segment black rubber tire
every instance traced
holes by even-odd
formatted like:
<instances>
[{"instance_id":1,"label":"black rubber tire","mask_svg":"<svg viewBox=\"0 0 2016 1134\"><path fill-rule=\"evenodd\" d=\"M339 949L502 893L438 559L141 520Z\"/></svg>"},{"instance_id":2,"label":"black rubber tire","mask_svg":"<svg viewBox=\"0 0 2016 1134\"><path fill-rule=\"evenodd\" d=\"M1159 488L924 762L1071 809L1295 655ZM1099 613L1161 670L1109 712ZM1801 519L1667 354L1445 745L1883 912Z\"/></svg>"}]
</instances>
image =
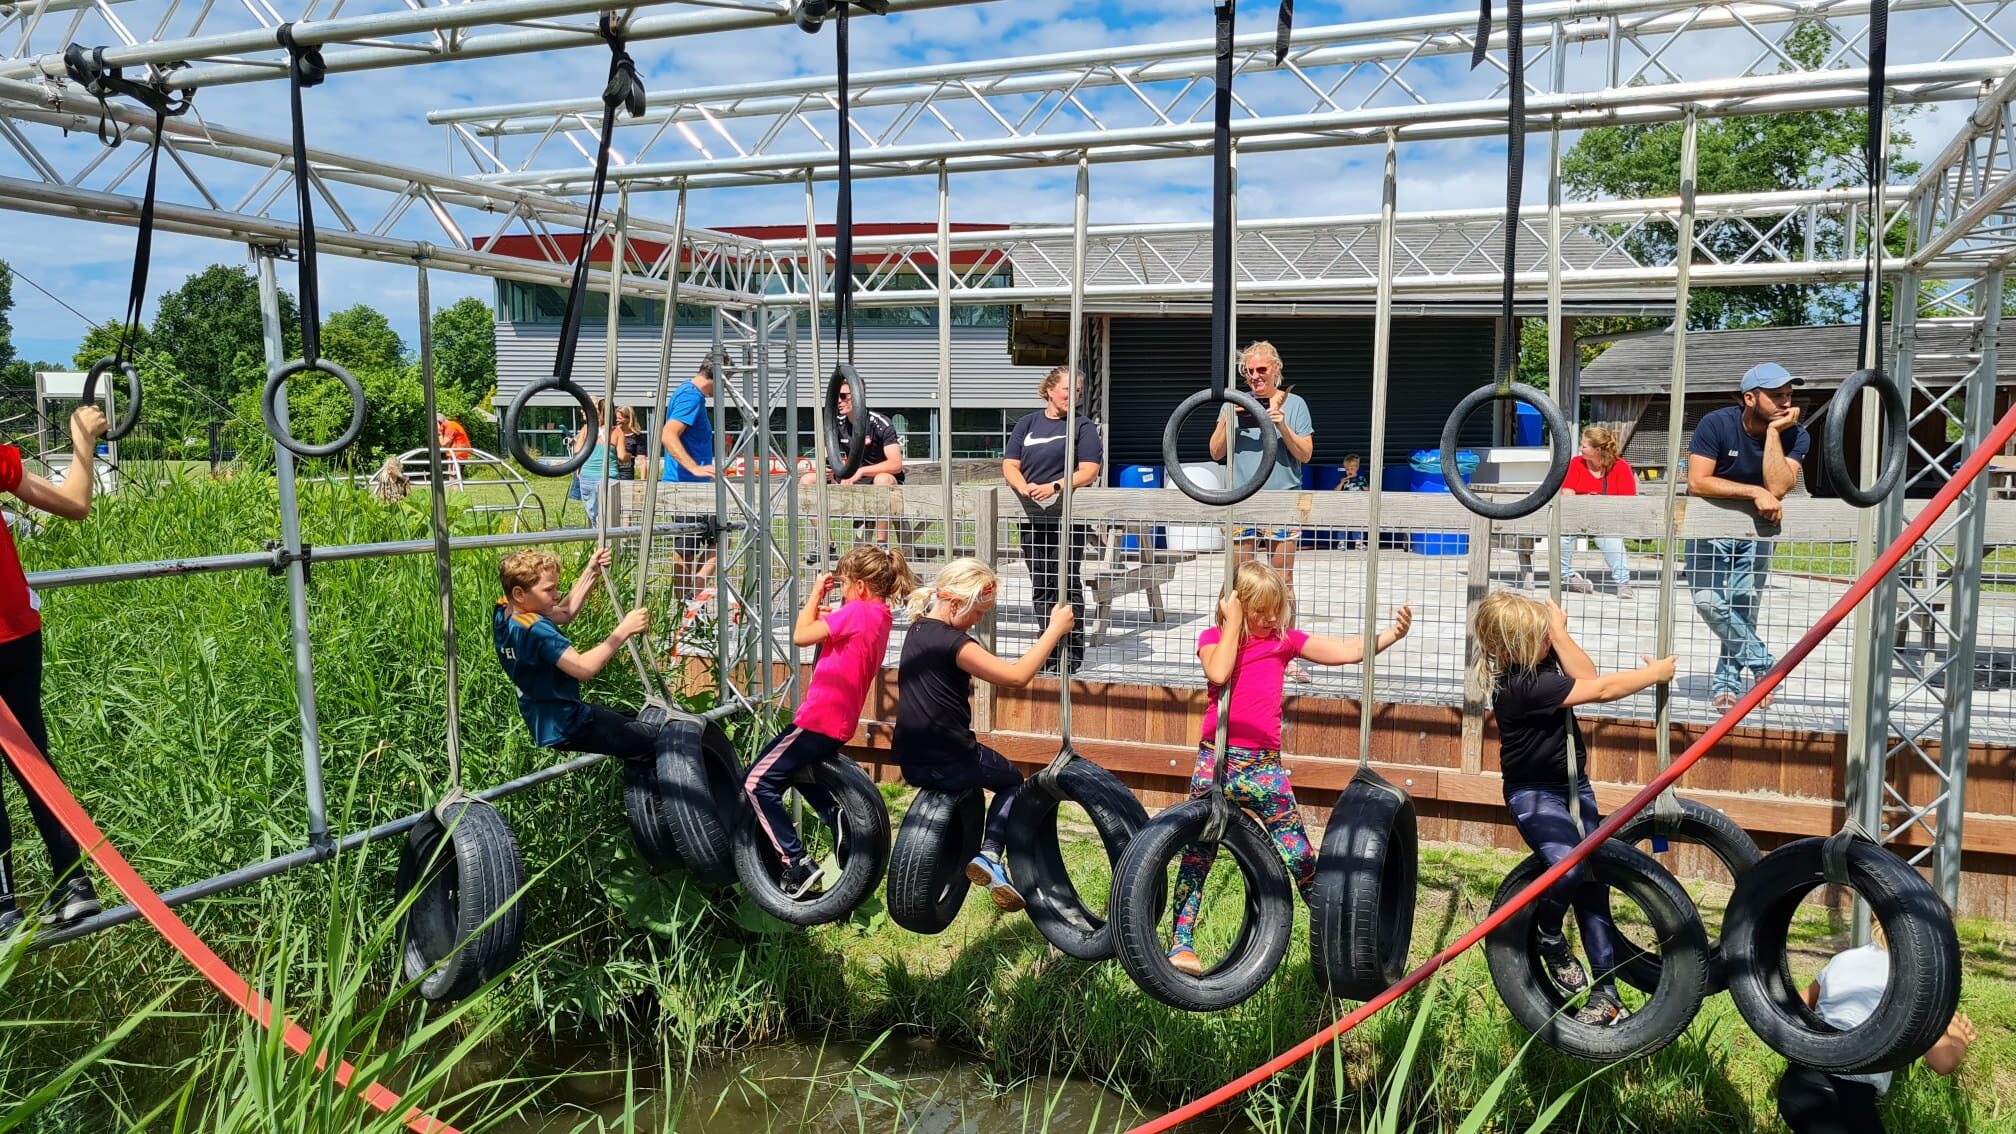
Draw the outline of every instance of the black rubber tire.
<instances>
[{"instance_id":1,"label":"black rubber tire","mask_svg":"<svg viewBox=\"0 0 2016 1134\"><path fill-rule=\"evenodd\" d=\"M112 356L106 356L94 363L89 370L81 392L80 401L86 405L97 405L97 384L106 371L116 367L124 377L127 390L127 401L125 410L115 422L110 423L102 439L116 442L129 434L139 421L143 400L143 391L137 371L131 363Z\"/></svg>"},{"instance_id":2,"label":"black rubber tire","mask_svg":"<svg viewBox=\"0 0 2016 1134\"><path fill-rule=\"evenodd\" d=\"M1821 460L1829 483L1840 499L1857 508L1870 508L1886 499L1894 490L1906 467L1909 443L1906 400L1894 382L1886 381L1881 369L1861 369L1850 375L1834 393L1822 426ZM1844 446L1848 417L1858 395L1866 385L1877 392L1883 418L1884 441L1876 479L1866 490L1860 486L1858 474L1848 468Z\"/></svg>"},{"instance_id":3,"label":"black rubber tire","mask_svg":"<svg viewBox=\"0 0 2016 1134\"><path fill-rule=\"evenodd\" d=\"M1440 440L1440 457L1444 484L1471 513L1497 520L1510 520L1532 514L1552 501L1564 483L1576 445L1572 429L1558 404L1545 393L1525 383L1513 382L1506 397L1536 408L1550 437L1551 456L1547 474L1529 494L1513 500L1489 501L1461 480L1456 455L1463 425L1477 408L1500 399L1494 386L1480 387L1461 400L1445 422Z\"/></svg>"},{"instance_id":4,"label":"black rubber tire","mask_svg":"<svg viewBox=\"0 0 2016 1134\"><path fill-rule=\"evenodd\" d=\"M985 817L982 792L977 788L958 793L918 789L894 840L889 862L885 904L892 920L903 928L921 934L937 934L949 927L958 915L972 886L963 873L968 862L979 852L984 832Z\"/></svg>"},{"instance_id":5,"label":"black rubber tire","mask_svg":"<svg viewBox=\"0 0 2016 1134\"><path fill-rule=\"evenodd\" d=\"M349 446L361 435L366 415L366 395L360 383L347 369L327 358L310 362L302 358L286 362L272 370L262 391L260 401L262 416L266 429L276 442L298 456L306 458L321 458L335 455ZM295 375L318 370L335 378L344 386L352 402L350 419L346 428L338 437L321 444L310 444L292 436L279 421L277 399L286 382Z\"/></svg>"},{"instance_id":6,"label":"black rubber tire","mask_svg":"<svg viewBox=\"0 0 2016 1134\"><path fill-rule=\"evenodd\" d=\"M1118 961L1142 990L1158 1001L1186 1011L1207 1012L1232 1007L1253 996L1271 979L1286 954L1292 929L1294 895L1285 867L1271 839L1250 815L1238 810L1226 825L1220 850L1230 851L1245 884L1246 907L1239 934L1222 962L1197 977L1186 976L1171 965L1163 918L1168 906L1168 867L1205 829L1213 804L1200 798L1177 804L1161 812L1134 836L1115 870L1109 907Z\"/></svg>"},{"instance_id":7,"label":"black rubber tire","mask_svg":"<svg viewBox=\"0 0 2016 1134\"><path fill-rule=\"evenodd\" d=\"M1115 953L1111 923L1088 908L1065 868L1056 821L1062 803L1033 782L1018 796L1010 816L1006 840L1006 857L1013 867L1016 887L1025 900L1028 916L1048 942L1075 959L1094 961L1108 959ZM1073 757L1059 772L1054 786L1063 798L1081 805L1097 832L1111 866L1115 867L1133 837L1149 820L1143 805L1114 774L1088 759Z\"/></svg>"},{"instance_id":8,"label":"black rubber tire","mask_svg":"<svg viewBox=\"0 0 2016 1134\"><path fill-rule=\"evenodd\" d=\"M1872 1015L1861 1026L1842 1032L1823 1022L1803 1003L1803 986L1791 976L1786 947L1789 924L1802 898L1825 882L1822 837L1793 841L1769 853L1737 882L1725 922L1723 942L1729 965L1729 991L1741 1015L1760 1039L1791 1062L1830 1074L1858 1074L1900 1069L1924 1055L1942 1036L1957 1008L1962 974L1958 938L1945 903L1917 870L1888 850L1859 839L1850 844L1846 854L1850 887L1866 901L1888 938L1890 979Z\"/></svg>"},{"instance_id":9,"label":"black rubber tire","mask_svg":"<svg viewBox=\"0 0 2016 1134\"><path fill-rule=\"evenodd\" d=\"M837 364L827 383L824 408L828 462L835 478L842 481L858 472L864 458L870 418L866 397L865 383L850 362L842 361ZM843 388L849 392L853 408L849 415L850 431L848 443L843 447L839 444L837 398Z\"/></svg>"},{"instance_id":10,"label":"black rubber tire","mask_svg":"<svg viewBox=\"0 0 2016 1134\"><path fill-rule=\"evenodd\" d=\"M778 887L783 864L753 817L737 826L733 847L735 871L745 891L761 909L789 925L812 926L846 919L867 899L882 880L891 853L891 828L886 803L874 782L860 766L842 754L798 770L792 782L816 782L833 796L842 812L846 833L846 853L841 862L841 874L833 886L807 901L790 898Z\"/></svg>"},{"instance_id":11,"label":"black rubber tire","mask_svg":"<svg viewBox=\"0 0 2016 1134\"><path fill-rule=\"evenodd\" d=\"M1671 840L1700 846L1709 851L1737 881L1762 858L1762 852L1746 832L1721 812L1696 801L1682 798L1678 800L1682 813L1671 831L1662 833ZM1658 986L1660 962L1657 952L1638 949L1625 939L1620 945L1618 980L1647 993ZM1614 837L1616 841L1634 845L1647 842L1663 832L1656 831L1656 818L1650 808L1629 821ZM1708 995L1714 995L1727 989L1727 965L1719 938L1710 937Z\"/></svg>"},{"instance_id":12,"label":"black rubber tire","mask_svg":"<svg viewBox=\"0 0 2016 1134\"><path fill-rule=\"evenodd\" d=\"M1249 498L1264 486L1275 465L1280 439L1278 431L1264 409L1254 397L1244 391L1229 386L1221 393L1201 389L1187 398L1173 412L1165 425L1162 444L1166 476L1188 497L1206 505L1223 506L1239 503ZM1254 473L1245 482L1219 489L1208 489L1193 483L1183 471L1179 442L1183 424L1197 408L1221 402L1231 404L1254 416L1259 423L1262 448Z\"/></svg>"},{"instance_id":13,"label":"black rubber tire","mask_svg":"<svg viewBox=\"0 0 2016 1134\"><path fill-rule=\"evenodd\" d=\"M400 895L416 892L404 918L403 972L426 1000L449 1003L468 995L508 969L520 956L523 939L523 914L517 899L527 883L525 866L514 835L500 814L487 803L467 798L450 805L450 827L445 829L431 813L410 831L397 863L396 886Z\"/></svg>"},{"instance_id":14,"label":"black rubber tire","mask_svg":"<svg viewBox=\"0 0 2016 1134\"><path fill-rule=\"evenodd\" d=\"M511 455L526 470L538 476L555 477L571 475L587 462L595 446L588 446L559 460L547 461L531 451L518 431L519 418L531 397L550 389L558 390L574 399L586 415L590 436L598 436L600 425L594 402L586 390L570 378L549 377L523 387L506 406L500 424L500 433Z\"/></svg>"},{"instance_id":15,"label":"black rubber tire","mask_svg":"<svg viewBox=\"0 0 2016 1134\"><path fill-rule=\"evenodd\" d=\"M1409 795L1374 772L1363 770L1347 786L1330 814L1316 867L1310 938L1311 964L1318 988L1340 998L1364 1001L1377 995L1405 975L1414 922L1418 879L1417 815Z\"/></svg>"},{"instance_id":16,"label":"black rubber tire","mask_svg":"<svg viewBox=\"0 0 2016 1134\"><path fill-rule=\"evenodd\" d=\"M1626 844L1610 841L1600 845L1584 863L1596 879L1633 900L1645 914L1662 945L1660 979L1649 999L1625 1020L1610 1026L1583 1025L1562 1009L1570 1002L1544 971L1537 945L1538 933L1531 903L1516 913L1486 939L1486 956L1493 983L1515 1020L1555 1050L1589 1062L1605 1063L1655 1053L1686 1031L1707 996L1707 938L1697 913L1682 886L1650 856ZM1494 911L1546 871L1548 863L1539 855L1528 856L1508 875L1492 902Z\"/></svg>"},{"instance_id":17,"label":"black rubber tire","mask_svg":"<svg viewBox=\"0 0 2016 1134\"><path fill-rule=\"evenodd\" d=\"M703 885L724 887L736 881L732 844L735 831L747 812L740 786L740 769L734 747L718 724L675 710L665 723L655 758L649 763L626 764L624 771L626 813L639 853L653 870L662 872L678 865Z\"/></svg>"}]
</instances>

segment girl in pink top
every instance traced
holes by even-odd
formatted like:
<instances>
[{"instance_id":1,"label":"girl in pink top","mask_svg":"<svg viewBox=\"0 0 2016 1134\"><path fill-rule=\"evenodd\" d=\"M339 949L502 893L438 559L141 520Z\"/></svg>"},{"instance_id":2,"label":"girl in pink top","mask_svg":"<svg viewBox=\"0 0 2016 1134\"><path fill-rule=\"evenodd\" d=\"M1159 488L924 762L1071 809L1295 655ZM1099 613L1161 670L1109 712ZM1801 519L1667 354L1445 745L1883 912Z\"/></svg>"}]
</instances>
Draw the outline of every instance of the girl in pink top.
<instances>
[{"instance_id":1,"label":"girl in pink top","mask_svg":"<svg viewBox=\"0 0 2016 1134\"><path fill-rule=\"evenodd\" d=\"M743 783L757 821L785 868L778 883L787 896L800 899L812 891L821 873L805 851L782 796L794 773L807 766L835 757L856 730L865 699L882 666L891 630L890 596L915 588L918 581L899 552L863 545L841 556L834 572L820 574L795 624L793 638L796 646L823 646L792 726L771 741L750 768ZM797 791L839 837L837 804L824 789L813 783L798 783ZM842 603L832 613L822 613L826 599L837 585Z\"/></svg>"},{"instance_id":2,"label":"girl in pink top","mask_svg":"<svg viewBox=\"0 0 2016 1134\"><path fill-rule=\"evenodd\" d=\"M1223 785L1226 797L1258 818L1274 840L1305 902L1311 900L1316 857L1300 817L1287 772L1280 759L1284 678L1289 665L1299 658L1321 665L1353 664L1365 659L1362 637L1341 638L1311 635L1285 626L1289 603L1286 588L1272 566L1256 559L1238 567L1233 592L1220 601L1218 624L1200 634L1197 650L1211 688L1189 798L1203 798L1217 779L1217 709L1220 687L1230 681L1226 762ZM1174 892L1173 967L1194 977L1203 967L1193 947L1193 936L1205 882L1218 847L1195 842L1184 849ZM1402 605L1389 629L1379 635L1375 652L1383 652L1406 635L1411 626L1411 607Z\"/></svg>"}]
</instances>

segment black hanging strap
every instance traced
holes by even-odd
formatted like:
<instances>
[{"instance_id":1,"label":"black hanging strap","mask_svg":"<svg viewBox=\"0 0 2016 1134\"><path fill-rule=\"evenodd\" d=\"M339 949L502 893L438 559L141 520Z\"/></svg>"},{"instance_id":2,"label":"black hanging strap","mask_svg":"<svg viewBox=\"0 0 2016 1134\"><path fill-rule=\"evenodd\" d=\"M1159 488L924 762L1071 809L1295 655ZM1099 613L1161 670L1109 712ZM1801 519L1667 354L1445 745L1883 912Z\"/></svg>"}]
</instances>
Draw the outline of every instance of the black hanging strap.
<instances>
[{"instance_id":1,"label":"black hanging strap","mask_svg":"<svg viewBox=\"0 0 2016 1134\"><path fill-rule=\"evenodd\" d=\"M1213 144L1212 283L1211 310L1211 389L1214 398L1222 398L1227 388L1229 374L1232 289L1231 116L1236 0L1218 0L1215 6L1216 28L1216 81Z\"/></svg>"},{"instance_id":2,"label":"black hanging strap","mask_svg":"<svg viewBox=\"0 0 2016 1134\"><path fill-rule=\"evenodd\" d=\"M552 371L554 378L568 379L571 375L585 303L592 248L606 189L615 124L619 107L627 110L632 117L640 116L646 108L646 92L632 57L628 54L619 23L606 13L600 20L597 28L612 52L602 98L604 108L590 196L588 200L580 248L575 259Z\"/></svg>"},{"instance_id":3,"label":"black hanging strap","mask_svg":"<svg viewBox=\"0 0 2016 1134\"><path fill-rule=\"evenodd\" d=\"M1510 394L1520 347L1514 305L1517 248L1522 194L1525 141L1525 107L1523 37L1523 0L1507 0L1505 24L1509 103L1508 114L1507 199L1504 226L1503 278L1501 296L1502 333L1497 362L1496 393L1500 398ZM1484 61L1493 28L1491 0L1480 0L1479 22L1471 62L1473 70Z\"/></svg>"},{"instance_id":4,"label":"black hanging strap","mask_svg":"<svg viewBox=\"0 0 2016 1134\"><path fill-rule=\"evenodd\" d=\"M1862 302L1858 314L1857 371L1867 369L1872 365L1867 327L1876 318L1880 301L1880 276L1886 218L1884 192L1887 175L1887 156L1883 129L1887 56L1888 0L1872 0L1869 17L1869 74L1867 88L1864 152L1868 186L1869 237L1866 244Z\"/></svg>"},{"instance_id":5,"label":"black hanging strap","mask_svg":"<svg viewBox=\"0 0 2016 1134\"><path fill-rule=\"evenodd\" d=\"M293 36L291 22L279 26L275 39L290 53L289 84L295 193L299 227L298 303L303 359L312 366L319 360L319 290L316 233L313 217L313 182L306 146L302 89L319 85L327 75L327 65L318 47L300 45Z\"/></svg>"},{"instance_id":6,"label":"black hanging strap","mask_svg":"<svg viewBox=\"0 0 2016 1134\"><path fill-rule=\"evenodd\" d=\"M849 79L849 33L848 4L840 3L834 12L835 28L838 118L838 180L835 227L835 350L844 348L846 361L851 365L855 356L855 331L851 300L853 288L853 201L851 167L851 125Z\"/></svg>"},{"instance_id":7,"label":"black hanging strap","mask_svg":"<svg viewBox=\"0 0 2016 1134\"><path fill-rule=\"evenodd\" d=\"M1275 62L1277 66L1284 60L1289 48L1293 25L1294 0L1281 0L1277 21L1277 27L1275 45Z\"/></svg>"}]
</instances>

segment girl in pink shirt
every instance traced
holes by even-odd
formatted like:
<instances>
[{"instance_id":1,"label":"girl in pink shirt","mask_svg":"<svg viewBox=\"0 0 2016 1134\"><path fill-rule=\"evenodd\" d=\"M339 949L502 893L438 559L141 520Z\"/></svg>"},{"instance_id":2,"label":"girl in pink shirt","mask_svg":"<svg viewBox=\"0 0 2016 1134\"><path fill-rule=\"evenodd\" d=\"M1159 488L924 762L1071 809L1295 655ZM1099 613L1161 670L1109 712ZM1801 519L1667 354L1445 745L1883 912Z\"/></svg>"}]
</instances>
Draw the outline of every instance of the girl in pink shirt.
<instances>
[{"instance_id":1,"label":"girl in pink shirt","mask_svg":"<svg viewBox=\"0 0 2016 1134\"><path fill-rule=\"evenodd\" d=\"M816 886L820 872L803 847L782 798L794 772L836 756L856 730L865 699L882 665L891 631L890 596L913 589L918 581L899 552L864 544L841 556L834 572L820 574L794 626L793 640L798 647L823 646L792 726L771 741L748 770L744 785L758 823L785 868L778 883L789 898L803 898ZM838 809L830 794L814 783L799 783L796 789L838 837ZM833 612L822 614L825 600L837 585L842 603Z\"/></svg>"},{"instance_id":2,"label":"girl in pink shirt","mask_svg":"<svg viewBox=\"0 0 2016 1134\"><path fill-rule=\"evenodd\" d=\"M1274 840L1305 902L1311 900L1316 857L1300 817L1287 772L1280 759L1283 687L1287 667L1299 658L1321 665L1353 664L1365 659L1362 637L1319 637L1285 626L1289 603L1286 586L1271 565L1255 559L1238 567L1233 592L1220 601L1218 624L1200 634L1197 652L1211 686L1189 798L1206 797L1217 778L1216 734L1219 688L1230 681L1226 763L1223 785L1227 798L1257 816ZM1192 944L1204 883L1217 854L1217 846L1194 843L1184 849L1175 888L1172 966L1191 976L1201 975L1202 966ZM1401 606L1390 628L1379 635L1375 652L1383 652L1406 635L1411 625L1411 607Z\"/></svg>"}]
</instances>

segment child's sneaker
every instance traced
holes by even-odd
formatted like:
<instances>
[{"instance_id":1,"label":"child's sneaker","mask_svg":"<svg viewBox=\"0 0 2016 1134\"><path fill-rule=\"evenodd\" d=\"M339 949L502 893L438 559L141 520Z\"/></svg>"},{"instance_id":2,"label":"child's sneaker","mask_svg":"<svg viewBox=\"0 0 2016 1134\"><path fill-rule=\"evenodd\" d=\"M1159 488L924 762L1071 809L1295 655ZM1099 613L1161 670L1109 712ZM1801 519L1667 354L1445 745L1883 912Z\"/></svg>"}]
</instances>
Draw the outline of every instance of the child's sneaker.
<instances>
[{"instance_id":1,"label":"child's sneaker","mask_svg":"<svg viewBox=\"0 0 2016 1134\"><path fill-rule=\"evenodd\" d=\"M1581 1024L1594 1027L1614 1027L1628 1018L1628 1013L1621 1003L1614 989L1606 986L1598 988L1591 992L1584 1004L1574 1014L1574 1019Z\"/></svg>"},{"instance_id":2,"label":"child's sneaker","mask_svg":"<svg viewBox=\"0 0 2016 1134\"><path fill-rule=\"evenodd\" d=\"M41 920L45 926L64 926L100 913L103 908L89 879L81 877L72 877L59 884L43 901L40 911Z\"/></svg>"},{"instance_id":3,"label":"child's sneaker","mask_svg":"<svg viewBox=\"0 0 2016 1134\"><path fill-rule=\"evenodd\" d=\"M1167 956L1170 963L1176 970L1189 977L1199 977L1202 973L1201 961L1193 949L1187 946L1178 945L1170 950Z\"/></svg>"},{"instance_id":4,"label":"child's sneaker","mask_svg":"<svg viewBox=\"0 0 2016 1134\"><path fill-rule=\"evenodd\" d=\"M986 887L993 902L997 908L1005 912L1014 912L1024 909L1025 902L1012 883L1005 868L995 853L983 851L969 862L965 871L966 877L972 884Z\"/></svg>"},{"instance_id":5,"label":"child's sneaker","mask_svg":"<svg viewBox=\"0 0 2016 1134\"><path fill-rule=\"evenodd\" d=\"M1538 946L1546 971L1557 986L1571 995L1587 988L1589 984L1588 976L1581 963L1575 956L1562 935L1539 933Z\"/></svg>"},{"instance_id":6,"label":"child's sneaker","mask_svg":"<svg viewBox=\"0 0 2016 1134\"><path fill-rule=\"evenodd\" d=\"M786 897L795 900L802 900L812 892L821 875L820 868L808 858L802 857L785 867L779 879L779 887Z\"/></svg>"}]
</instances>

